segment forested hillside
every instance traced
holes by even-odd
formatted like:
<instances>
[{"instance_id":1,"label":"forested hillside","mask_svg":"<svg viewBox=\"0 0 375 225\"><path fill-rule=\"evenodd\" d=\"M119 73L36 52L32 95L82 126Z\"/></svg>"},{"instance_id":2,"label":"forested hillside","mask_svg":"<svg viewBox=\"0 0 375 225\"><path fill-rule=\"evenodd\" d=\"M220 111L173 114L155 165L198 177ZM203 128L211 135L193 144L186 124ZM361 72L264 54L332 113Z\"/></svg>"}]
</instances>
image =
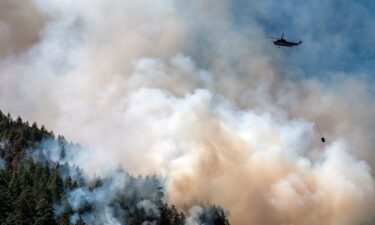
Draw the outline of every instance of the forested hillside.
<instances>
[{"instance_id":1,"label":"forested hillside","mask_svg":"<svg viewBox=\"0 0 375 225\"><path fill-rule=\"evenodd\" d=\"M30 126L28 122L23 122L19 116L15 121L11 118L10 114L4 115L0 110L0 129L1 151L1 155L4 160L9 163L13 166L15 166L19 160L23 158L26 150L27 149L34 146L38 143L45 138L54 138L53 132L48 132L42 125L40 129L35 122Z\"/></svg>"},{"instance_id":2,"label":"forested hillside","mask_svg":"<svg viewBox=\"0 0 375 225\"><path fill-rule=\"evenodd\" d=\"M0 152L2 160L0 172L0 225L26 225L35 224L40 225L67 224L111 224L144 225L148 224L163 225L201 224L214 225L225 225L229 224L224 211L220 207L199 205L194 216L191 212L181 212L173 205L167 204L164 200L164 189L159 177L152 175L144 177L130 175L121 169L116 170L114 175L104 178L86 179L79 168L68 163L58 163L48 160L48 155L43 156L45 160L40 160L40 155L36 158L34 153L40 153L40 150L47 151L41 143L45 140L56 145L62 155L58 156L64 158L65 149L72 145L62 137L55 138L53 133L46 130L43 126L39 129L35 122L30 126L28 122L23 122L21 118L13 120L9 114L5 115L0 111Z\"/></svg>"}]
</instances>

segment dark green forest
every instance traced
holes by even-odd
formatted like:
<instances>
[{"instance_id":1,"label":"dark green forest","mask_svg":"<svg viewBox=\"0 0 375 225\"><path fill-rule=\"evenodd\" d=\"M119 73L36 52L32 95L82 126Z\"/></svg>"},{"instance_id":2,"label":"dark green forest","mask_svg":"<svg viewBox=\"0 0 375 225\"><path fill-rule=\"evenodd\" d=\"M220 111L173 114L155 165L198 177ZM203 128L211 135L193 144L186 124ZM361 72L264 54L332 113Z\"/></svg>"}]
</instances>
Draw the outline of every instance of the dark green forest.
<instances>
[{"instance_id":1,"label":"dark green forest","mask_svg":"<svg viewBox=\"0 0 375 225\"><path fill-rule=\"evenodd\" d=\"M143 224L168 225L181 225L185 224L187 216L173 205L168 204L163 200L164 192L160 178L155 175L145 176L132 176L119 168L113 176L102 178L98 177L93 180L87 180L82 174L80 168L69 164L65 161L53 162L45 155L51 145L58 149L60 159L64 159L67 150L76 145L67 142L61 135L56 138L53 132L47 131L43 126L39 127L35 122L31 125L27 122L22 121L20 117L14 120L9 114L5 116L0 110L0 154L1 158L0 179L0 225L40 225L99 224L116 224L139 225ZM198 218L200 223L210 225L230 225L222 207L211 205L199 204L202 210ZM118 179L125 180L119 187Z\"/></svg>"}]
</instances>

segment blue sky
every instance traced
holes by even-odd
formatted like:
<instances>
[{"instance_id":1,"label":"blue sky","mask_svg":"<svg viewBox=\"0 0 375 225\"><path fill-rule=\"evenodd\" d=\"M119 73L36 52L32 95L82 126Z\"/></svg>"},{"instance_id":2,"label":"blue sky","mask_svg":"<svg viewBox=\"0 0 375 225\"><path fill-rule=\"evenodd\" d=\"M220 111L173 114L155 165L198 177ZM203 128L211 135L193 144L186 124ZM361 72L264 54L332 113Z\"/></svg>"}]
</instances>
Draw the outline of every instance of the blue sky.
<instances>
[{"instance_id":1,"label":"blue sky","mask_svg":"<svg viewBox=\"0 0 375 225\"><path fill-rule=\"evenodd\" d=\"M282 50L286 56L295 65L289 65L290 69L299 68L303 70L305 75L310 77L325 76L330 73L343 72L348 75L352 74L365 73L372 76L375 68L374 60L375 58L375 2L370 0L354 1L311 1L313 0L303 1L293 0L280 2L271 0L259 1L237 0L232 2L232 18L235 25L240 29L246 29L248 23L255 20L258 25L262 27L267 35L278 36L284 31L286 38L294 40L303 39L303 45L297 49Z\"/></svg>"}]
</instances>

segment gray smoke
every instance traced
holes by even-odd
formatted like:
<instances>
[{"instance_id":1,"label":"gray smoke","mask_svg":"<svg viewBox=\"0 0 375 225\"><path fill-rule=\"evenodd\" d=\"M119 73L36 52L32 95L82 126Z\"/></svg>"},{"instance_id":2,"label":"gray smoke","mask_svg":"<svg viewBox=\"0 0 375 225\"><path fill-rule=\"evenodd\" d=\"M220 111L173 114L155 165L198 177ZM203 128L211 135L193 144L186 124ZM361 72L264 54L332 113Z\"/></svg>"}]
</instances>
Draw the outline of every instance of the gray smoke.
<instances>
[{"instance_id":1,"label":"gray smoke","mask_svg":"<svg viewBox=\"0 0 375 225\"><path fill-rule=\"evenodd\" d=\"M90 174L78 167L80 154L86 155L88 150L81 146L69 143L61 136L57 139L48 139L44 140L35 148L28 151L26 158L32 157L37 163L46 163L53 167L57 166L66 186L63 199L55 204L55 215L59 216L71 209L74 213L71 219L71 223L76 223L80 217L88 224L128 224L139 214L143 215L139 219L145 218L145 223L154 223L156 219L160 216L159 208L163 202L164 192L163 178L153 175L142 177L141 176L135 177L130 175L119 167L113 166L100 177Z\"/></svg>"},{"instance_id":2,"label":"gray smoke","mask_svg":"<svg viewBox=\"0 0 375 225\"><path fill-rule=\"evenodd\" d=\"M0 159L0 170L4 169L5 167L5 162L1 157Z\"/></svg>"},{"instance_id":3,"label":"gray smoke","mask_svg":"<svg viewBox=\"0 0 375 225\"><path fill-rule=\"evenodd\" d=\"M7 141L5 140L0 140L0 153L1 155L3 154L3 150L7 145ZM0 158L0 170L4 169L6 165L6 164L3 158L1 157Z\"/></svg>"},{"instance_id":4,"label":"gray smoke","mask_svg":"<svg viewBox=\"0 0 375 225\"><path fill-rule=\"evenodd\" d=\"M234 20L231 1L192 1L188 3L168 0L154 1L56 1L36 0L22 6L14 5L16 12L31 8L30 20L32 31L25 30L25 37L29 35L33 37L24 41L14 42L17 46L4 51L0 64L0 104L3 111L40 123L86 147L81 151L71 151L69 161L83 168L86 173L106 177L115 164L134 174L159 174L166 178L166 199L182 208L186 205L191 208L199 201L219 204L229 211L231 224L327 224L356 225L373 219L375 204L375 189L372 171L375 166L373 147L375 133L373 116L375 107L368 74L349 74L339 70L324 72L310 68L331 68L322 60L327 44L322 39L322 46L312 40L314 34L306 30L313 51L296 49L289 52L276 50L262 37L267 36L260 20L266 20L272 16L272 7L251 1L246 26L238 26L239 21ZM111 218L112 210L100 196L104 185L94 194L81 189L71 193L71 204L79 207L82 201L90 201L109 223L118 223ZM344 41L336 41L332 55L347 51L350 46ZM309 14L299 20L303 28L316 21ZM301 77L310 71L331 77L329 82L321 82L314 73ZM2 19L2 27L12 27L16 18ZM188 224L193 224L200 210L193 208ZM320 134L315 120L328 141L324 145L319 142ZM151 213L157 213L147 201L139 204ZM322 10L333 10L330 4L322 4ZM303 59L311 64L305 72ZM34 23L34 18L44 18ZM312 108L314 117L306 105ZM51 151L49 157L57 157Z\"/></svg>"}]
</instances>

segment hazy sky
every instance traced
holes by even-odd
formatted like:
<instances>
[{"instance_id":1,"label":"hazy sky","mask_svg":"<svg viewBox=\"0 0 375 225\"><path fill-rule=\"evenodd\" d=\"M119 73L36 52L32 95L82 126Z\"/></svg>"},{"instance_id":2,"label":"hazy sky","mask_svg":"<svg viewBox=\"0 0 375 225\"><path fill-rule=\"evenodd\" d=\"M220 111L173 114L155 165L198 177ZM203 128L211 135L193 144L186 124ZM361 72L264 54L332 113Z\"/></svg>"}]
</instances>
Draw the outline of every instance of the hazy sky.
<instances>
[{"instance_id":1,"label":"hazy sky","mask_svg":"<svg viewBox=\"0 0 375 225\"><path fill-rule=\"evenodd\" d=\"M287 55L293 63L292 68L303 68L305 75L312 76L324 76L332 72L338 72L353 73L360 72L371 73L374 69L374 65L372 62L375 56L375 31L374 26L375 16L374 12L375 8L375 2L367 0L353 1L348 0L340 1L288 1L284 3L269 0L263 1L247 1L237 0L232 2L232 18L239 29L246 29L247 23L254 20L261 26L266 34L276 36L284 32L287 37L297 40L301 38L304 42L304 47L299 49L297 55L288 51Z\"/></svg>"},{"instance_id":2,"label":"hazy sky","mask_svg":"<svg viewBox=\"0 0 375 225\"><path fill-rule=\"evenodd\" d=\"M154 1L140 0L136 1L98 0L85 1L65 0L31 0L25 1L1 0L0 5L0 109L30 121L35 121L83 146L84 150L73 154L72 163L77 163L89 174L104 174L109 167L119 165L132 173L156 173L167 177L166 200L179 206L193 206L198 200L222 205L230 213L232 225L253 224L303 224L360 225L373 220L375 205L375 189L373 173L375 166L375 110L373 86L375 41L374 4L370 1L279 1L206 0L178 1L166 0ZM283 31L288 40L303 40L303 44L295 48L276 48L266 36L280 36ZM320 143L320 132L327 138L326 144Z\"/></svg>"}]
</instances>

